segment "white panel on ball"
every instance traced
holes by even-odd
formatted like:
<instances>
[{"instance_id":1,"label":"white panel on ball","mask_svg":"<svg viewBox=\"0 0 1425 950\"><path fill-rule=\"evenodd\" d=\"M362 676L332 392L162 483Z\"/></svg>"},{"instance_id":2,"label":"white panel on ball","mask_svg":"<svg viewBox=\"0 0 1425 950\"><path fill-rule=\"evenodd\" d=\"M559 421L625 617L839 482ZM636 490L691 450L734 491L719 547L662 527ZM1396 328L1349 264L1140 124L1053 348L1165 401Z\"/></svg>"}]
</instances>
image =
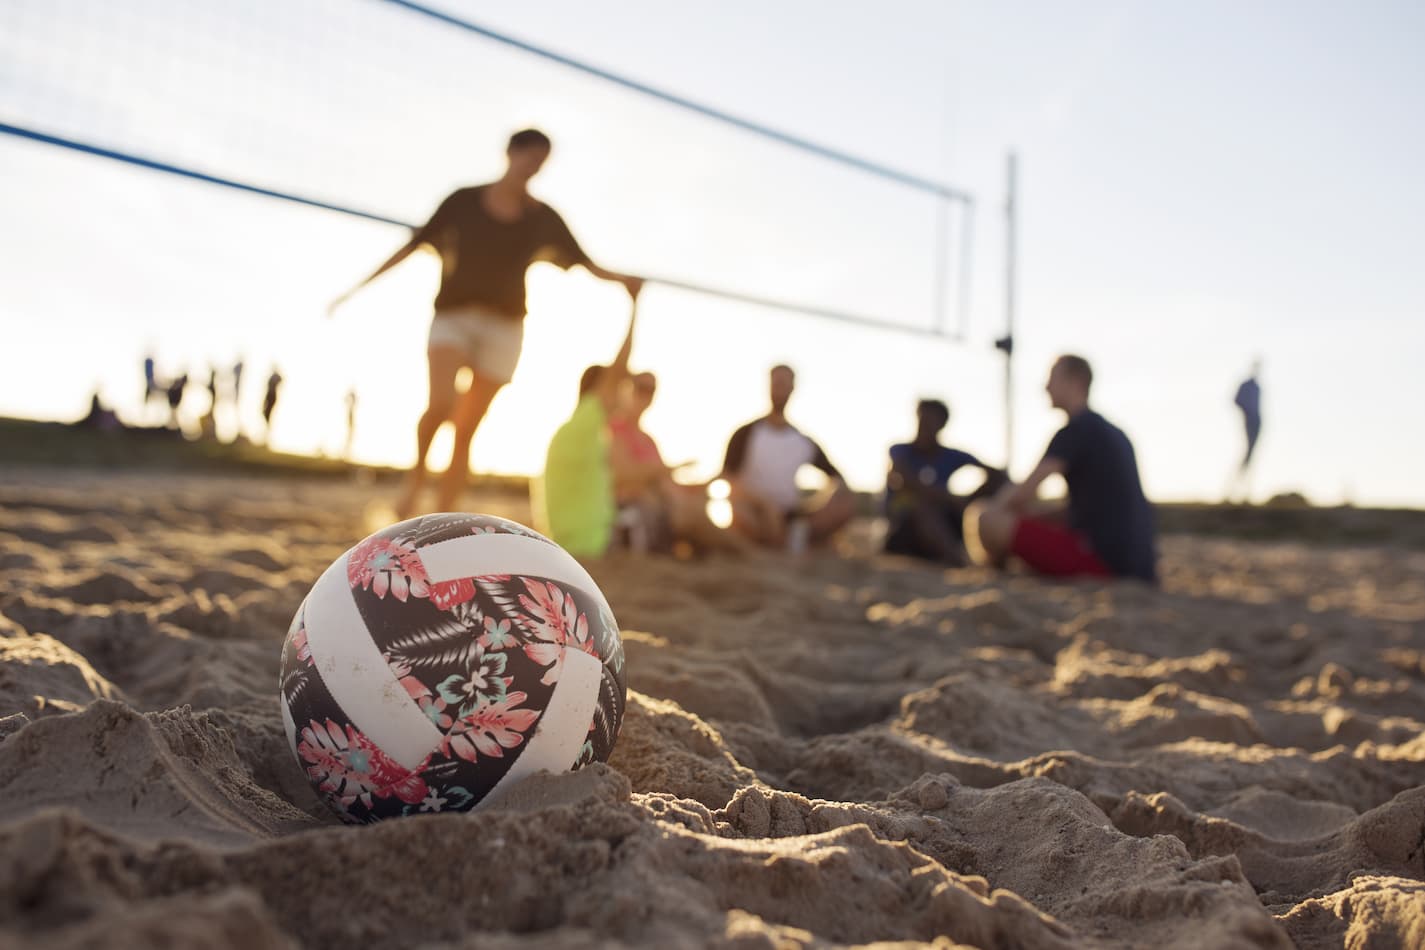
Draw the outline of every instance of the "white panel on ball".
<instances>
[{"instance_id":1,"label":"white panel on ball","mask_svg":"<svg viewBox=\"0 0 1425 950\"><path fill-rule=\"evenodd\" d=\"M356 605L348 579L348 552L331 565L315 584L306 603L305 627L313 662L329 693L356 727L372 739L388 756L408 769L415 769L442 741L442 733L419 708L391 670L374 641L366 632L366 625Z\"/></svg>"},{"instance_id":2,"label":"white panel on ball","mask_svg":"<svg viewBox=\"0 0 1425 950\"><path fill-rule=\"evenodd\" d=\"M548 706L526 748L481 804L487 804L498 799L512 786L522 779L542 770L557 774L565 772L572 766L588 736L598 698L603 668L599 660L579 650L566 649L558 683Z\"/></svg>"},{"instance_id":3,"label":"white panel on ball","mask_svg":"<svg viewBox=\"0 0 1425 950\"><path fill-rule=\"evenodd\" d=\"M579 588L591 594L602 597L598 586L582 565L560 547L539 539L514 535L469 535L431 544L420 549L419 554L429 579L435 583L459 578L504 575L538 577Z\"/></svg>"}]
</instances>

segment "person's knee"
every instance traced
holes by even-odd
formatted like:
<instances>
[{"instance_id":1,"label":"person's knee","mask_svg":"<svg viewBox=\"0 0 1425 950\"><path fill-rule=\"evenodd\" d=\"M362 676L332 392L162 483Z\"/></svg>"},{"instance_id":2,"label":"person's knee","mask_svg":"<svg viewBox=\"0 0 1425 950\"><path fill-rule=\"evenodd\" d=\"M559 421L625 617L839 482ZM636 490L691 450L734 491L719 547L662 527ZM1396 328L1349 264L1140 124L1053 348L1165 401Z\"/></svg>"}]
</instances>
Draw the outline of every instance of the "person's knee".
<instances>
[{"instance_id":1,"label":"person's knee","mask_svg":"<svg viewBox=\"0 0 1425 950\"><path fill-rule=\"evenodd\" d=\"M1016 515L1004 506L989 500L982 500L971 504L966 510L963 521L965 543L976 562L987 563L1003 558L1009 553L1017 520Z\"/></svg>"}]
</instances>

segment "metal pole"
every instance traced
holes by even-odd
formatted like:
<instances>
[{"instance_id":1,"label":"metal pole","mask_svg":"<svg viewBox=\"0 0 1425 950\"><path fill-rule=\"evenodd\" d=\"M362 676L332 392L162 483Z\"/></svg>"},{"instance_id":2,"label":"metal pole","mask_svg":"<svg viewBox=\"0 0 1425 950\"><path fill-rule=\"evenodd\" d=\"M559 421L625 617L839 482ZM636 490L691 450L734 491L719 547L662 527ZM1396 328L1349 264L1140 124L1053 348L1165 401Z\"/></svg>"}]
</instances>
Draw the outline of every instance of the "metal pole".
<instances>
[{"instance_id":1,"label":"metal pole","mask_svg":"<svg viewBox=\"0 0 1425 950\"><path fill-rule=\"evenodd\" d=\"M1016 304L1016 269L1017 157L1012 151L1007 158L1006 239L1006 262L1005 307L1006 327L1004 337L996 342L996 347L1005 354L1005 469L1009 470L1013 459L1014 425L1013 392L1013 365L1014 331Z\"/></svg>"}]
</instances>

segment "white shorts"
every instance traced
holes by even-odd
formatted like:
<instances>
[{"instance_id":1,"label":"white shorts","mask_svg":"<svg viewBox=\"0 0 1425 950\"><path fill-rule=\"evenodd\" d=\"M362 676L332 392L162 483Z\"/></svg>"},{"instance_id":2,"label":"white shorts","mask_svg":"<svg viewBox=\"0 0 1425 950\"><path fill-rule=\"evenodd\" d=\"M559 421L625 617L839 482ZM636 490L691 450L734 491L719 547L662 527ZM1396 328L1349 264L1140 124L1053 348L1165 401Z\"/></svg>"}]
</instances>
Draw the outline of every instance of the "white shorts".
<instances>
[{"instance_id":1,"label":"white shorts","mask_svg":"<svg viewBox=\"0 0 1425 950\"><path fill-rule=\"evenodd\" d=\"M469 367L481 376L493 382L504 384L510 382L517 366L522 348L524 321L477 306L436 311L430 327L428 349L448 348L460 351Z\"/></svg>"}]
</instances>

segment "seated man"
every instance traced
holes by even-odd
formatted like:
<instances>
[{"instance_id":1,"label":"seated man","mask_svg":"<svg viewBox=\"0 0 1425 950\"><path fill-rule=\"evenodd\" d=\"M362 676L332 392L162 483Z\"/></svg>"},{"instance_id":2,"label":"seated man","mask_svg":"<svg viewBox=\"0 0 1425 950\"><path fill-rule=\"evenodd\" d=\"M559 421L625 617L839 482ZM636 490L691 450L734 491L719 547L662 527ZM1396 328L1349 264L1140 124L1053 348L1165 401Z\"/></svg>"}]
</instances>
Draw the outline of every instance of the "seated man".
<instances>
[{"instance_id":1,"label":"seated man","mask_svg":"<svg viewBox=\"0 0 1425 950\"><path fill-rule=\"evenodd\" d=\"M734 531L759 545L800 550L809 542L814 544L827 540L855 514L854 496L820 447L786 420L785 409L795 384L794 370L781 364L770 371L770 414L739 428L729 441L721 477L729 482ZM830 484L817 497L804 501L794 479L803 465L813 465L827 475Z\"/></svg>"},{"instance_id":2,"label":"seated man","mask_svg":"<svg viewBox=\"0 0 1425 950\"><path fill-rule=\"evenodd\" d=\"M918 428L914 441L891 446L885 503L888 531L885 542L885 552L905 555L962 567L969 562L963 543L962 518L969 501L994 491L1003 481L1003 473L987 466L969 453L944 446L939 441L939 435L949 421L949 408L940 400L922 400L917 407ZM948 482L954 473L966 466L981 468L986 474L985 482L975 494L964 499L950 493Z\"/></svg>"},{"instance_id":3,"label":"seated man","mask_svg":"<svg viewBox=\"0 0 1425 950\"><path fill-rule=\"evenodd\" d=\"M579 384L579 399L572 416L554 433L548 450L544 476L533 485L535 497L533 506L539 529L576 557L600 557L605 553L612 538L616 514L612 475L609 460L608 418L615 405L619 386L627 376L636 319L636 298L626 337L612 365L592 365L585 370Z\"/></svg>"},{"instance_id":4,"label":"seated man","mask_svg":"<svg viewBox=\"0 0 1425 950\"><path fill-rule=\"evenodd\" d=\"M1084 358L1066 355L1055 361L1046 388L1054 407L1065 412L1069 421L1052 439L1042 460L1025 483L1008 486L988 502L977 503L966 515L967 541L978 562L1000 564L1012 554L1041 574L1133 577L1156 583L1155 516L1141 488L1134 450L1126 434L1088 407L1093 372ZM1053 473L1063 475L1068 487L1068 505L1046 506L1035 501L1038 486Z\"/></svg>"},{"instance_id":5,"label":"seated man","mask_svg":"<svg viewBox=\"0 0 1425 950\"><path fill-rule=\"evenodd\" d=\"M673 472L692 463L671 467L666 464L654 439L641 428L641 421L656 393L656 377L646 371L631 377L618 413L609 420L610 456L620 523L628 525L630 546L638 550L670 551L676 542L690 543L695 549L738 551L746 547L742 539L715 526L708 518L706 484L686 485L674 481Z\"/></svg>"}]
</instances>

